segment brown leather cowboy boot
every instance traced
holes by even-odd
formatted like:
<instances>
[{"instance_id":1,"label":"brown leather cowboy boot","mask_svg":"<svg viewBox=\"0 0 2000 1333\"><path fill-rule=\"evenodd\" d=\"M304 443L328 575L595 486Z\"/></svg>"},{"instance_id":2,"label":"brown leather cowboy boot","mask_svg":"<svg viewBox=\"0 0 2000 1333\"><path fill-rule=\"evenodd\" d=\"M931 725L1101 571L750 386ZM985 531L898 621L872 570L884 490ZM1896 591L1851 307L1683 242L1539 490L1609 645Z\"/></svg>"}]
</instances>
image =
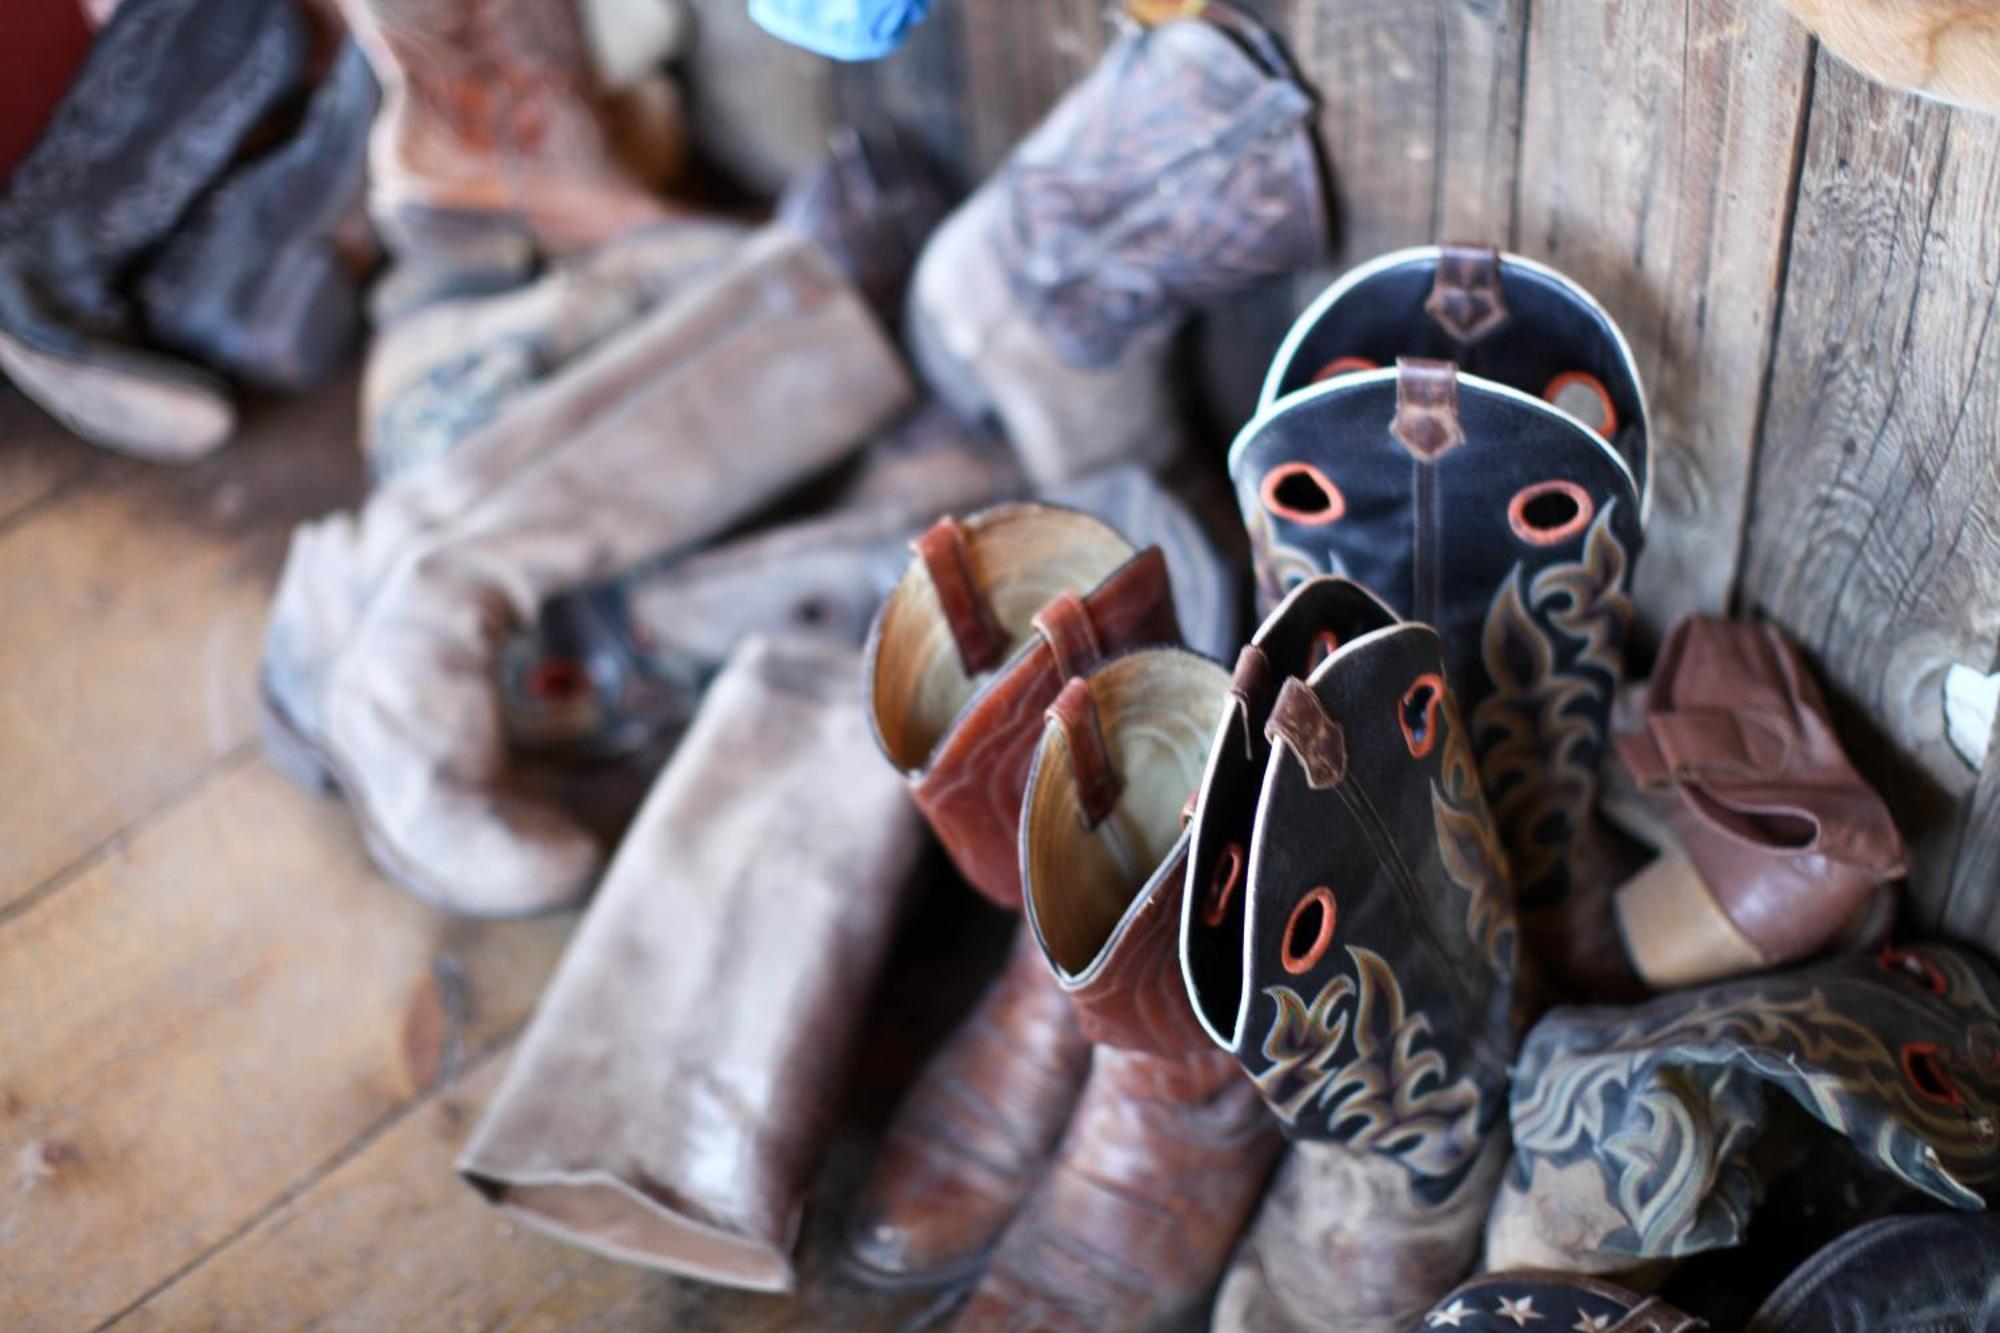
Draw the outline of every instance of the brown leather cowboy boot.
<instances>
[{"instance_id":1,"label":"brown leather cowboy boot","mask_svg":"<svg viewBox=\"0 0 2000 1333\"><path fill-rule=\"evenodd\" d=\"M964 519L942 519L915 544L918 556L890 595L871 634L868 671L875 730L885 754L906 776L915 799L968 881L1001 907L1021 909L1018 817L1042 716L1067 679L1118 651L1179 638L1164 561L1157 547L1138 554L1104 523L1075 511L1026 504L1000 506ZM1041 1171L1072 1110L1085 1073L1088 1046L1032 948L1022 940L1000 979L927 1067L896 1112L849 1223L850 1256L865 1277L895 1283L947 1280L976 1269Z\"/></svg>"},{"instance_id":2,"label":"brown leather cowboy boot","mask_svg":"<svg viewBox=\"0 0 2000 1333\"><path fill-rule=\"evenodd\" d=\"M1688 985L1795 962L1819 952L1875 911L1887 882L1905 872L1905 848L1887 808L1843 753L1818 685L1798 648L1776 627L1690 615L1670 629L1647 690L1641 729L1614 737L1616 760L1604 804L1608 815L1660 853L1658 859L1612 893L1622 943L1639 974L1654 988Z\"/></svg>"},{"instance_id":3,"label":"brown leather cowboy boot","mask_svg":"<svg viewBox=\"0 0 2000 1333\"><path fill-rule=\"evenodd\" d=\"M369 162L371 211L392 252L458 268L519 275L527 271L537 250L560 253L589 248L634 227L666 219L671 210L637 183L614 158L600 119L599 95L574 0L490 0L469 6L446 0L341 0L341 9L383 87L383 104L373 132Z\"/></svg>"},{"instance_id":4,"label":"brown leather cowboy boot","mask_svg":"<svg viewBox=\"0 0 2000 1333\"><path fill-rule=\"evenodd\" d=\"M1259 1333L1337 1327L1362 1333L1401 1333L1475 1261L1482 1224L1504 1163L1507 1069L1516 1031L1515 926L1505 862L1433 629L1403 622L1358 584L1325 576L1308 579L1283 600L1241 654L1196 807L1182 933L1185 974L1196 1012L1215 1039L1242 1061L1294 1143L1218 1295L1214 1328Z\"/></svg>"},{"instance_id":5,"label":"brown leather cowboy boot","mask_svg":"<svg viewBox=\"0 0 2000 1333\"><path fill-rule=\"evenodd\" d=\"M810 244L775 231L746 246L724 270L607 343L507 419L506 426L372 497L357 520L317 525L309 542L296 543L266 648L266 694L279 737L345 789L379 862L415 893L456 910L496 916L547 909L572 900L587 888L600 856L593 840L559 811L518 798L507 783L507 754L493 667L501 648L551 594L712 536L857 446L908 405L909 385L893 352L853 291ZM775 380L759 372L777 360L789 371Z\"/></svg>"},{"instance_id":6,"label":"brown leather cowboy boot","mask_svg":"<svg viewBox=\"0 0 2000 1333\"><path fill-rule=\"evenodd\" d=\"M1188 845L1183 816L1205 761L1212 719L1220 710L1228 678L1214 662L1176 648L1128 653L1067 684L1049 716L1025 798L1021 832L1026 910L1036 941L1095 1049L1090 1080L1052 1167L1009 1229L958 1327L962 1330L1140 1330L1176 1324L1200 1305L1219 1275L1282 1145L1277 1126L1234 1061L1210 1043L1190 1007L1175 955Z\"/></svg>"}]
</instances>

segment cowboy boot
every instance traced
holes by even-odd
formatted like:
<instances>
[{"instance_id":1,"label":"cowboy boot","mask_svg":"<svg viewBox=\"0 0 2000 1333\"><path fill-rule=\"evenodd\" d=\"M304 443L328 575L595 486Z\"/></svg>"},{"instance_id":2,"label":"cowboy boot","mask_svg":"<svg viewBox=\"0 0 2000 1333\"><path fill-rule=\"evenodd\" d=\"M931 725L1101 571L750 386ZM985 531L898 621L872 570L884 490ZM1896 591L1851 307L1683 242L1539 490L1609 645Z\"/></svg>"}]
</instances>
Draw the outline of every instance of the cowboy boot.
<instances>
[{"instance_id":1,"label":"cowboy boot","mask_svg":"<svg viewBox=\"0 0 2000 1333\"><path fill-rule=\"evenodd\" d=\"M1452 1291L1415 1326L1424 1333L1436 1329L1457 1329L1467 1333L1517 1333L1538 1321L1551 1330L1574 1330L1578 1333L1692 1333L1709 1325L1651 1296L1646 1296L1600 1280L1575 1275L1531 1270L1482 1274Z\"/></svg>"},{"instance_id":2,"label":"cowboy boot","mask_svg":"<svg viewBox=\"0 0 2000 1333\"><path fill-rule=\"evenodd\" d=\"M672 210L642 187L614 157L600 118L600 95L573 0L504 0L468 7L441 0L341 0L341 11L378 77L384 97L369 148L370 211L389 249L400 258L494 282L526 275L538 251L559 254L588 249L631 229L667 220Z\"/></svg>"},{"instance_id":3,"label":"cowboy boot","mask_svg":"<svg viewBox=\"0 0 2000 1333\"><path fill-rule=\"evenodd\" d=\"M845 127L835 132L824 164L791 180L777 200L775 219L816 240L851 278L884 323L892 325L901 318L909 281L925 242L950 209L951 198L936 169L913 143L898 132L867 136Z\"/></svg>"},{"instance_id":4,"label":"cowboy boot","mask_svg":"<svg viewBox=\"0 0 2000 1333\"><path fill-rule=\"evenodd\" d=\"M909 538L936 514L986 505L1018 492L1020 479L1005 448L968 436L949 413L934 405L866 451L862 473L843 487L831 511L749 535L604 585L565 594L544 607L534 630L510 643L501 663L509 743L566 758L601 758L638 749L689 716L701 690L738 642L751 633L804 634L859 645L905 564ZM1088 513L1164 554L1180 622L1205 626L1202 643L1221 639L1233 612L1229 575L1191 514L1147 472L1120 466L1046 491L1042 499Z\"/></svg>"},{"instance_id":5,"label":"cowboy boot","mask_svg":"<svg viewBox=\"0 0 2000 1333\"><path fill-rule=\"evenodd\" d=\"M362 206L367 132L378 102L374 77L352 42L343 46L294 138L228 176L196 209L141 278L137 291L149 332L161 343L263 388L302 389L322 383L351 347L361 324L354 279L333 235Z\"/></svg>"},{"instance_id":6,"label":"cowboy boot","mask_svg":"<svg viewBox=\"0 0 2000 1333\"><path fill-rule=\"evenodd\" d=\"M1345 575L1372 589L1401 614L1436 628L1512 867L1528 953L1567 985L1588 990L1622 982L1591 975L1611 934L1605 845L1592 816L1632 609L1630 590L1647 490L1645 410L1620 339L1587 296L1549 271L1509 257L1429 250L1392 255L1345 279L1300 318L1268 375L1263 406L1232 447L1230 466L1249 533L1264 606L1316 571ZM1586 395L1606 410L1594 423L1519 388L1580 363L1600 392ZM1481 370L1403 356L1402 347L1455 356ZM1380 369L1337 369L1346 356L1394 361Z\"/></svg>"},{"instance_id":7,"label":"cowboy boot","mask_svg":"<svg viewBox=\"0 0 2000 1333\"><path fill-rule=\"evenodd\" d=\"M1329 242L1324 185L1310 126L1313 107L1275 41L1256 21L1218 2L1201 13L1144 30L1121 18L1121 34L1083 83L1069 93L986 184L949 218L923 253L912 288L909 328L913 354L931 387L968 418L996 416L1035 483L1044 484L1122 460L1155 464L1178 437L1166 366L1175 332L1195 305L1222 300L1260 278L1312 264Z\"/></svg>"},{"instance_id":8,"label":"cowboy boot","mask_svg":"<svg viewBox=\"0 0 2000 1333\"><path fill-rule=\"evenodd\" d=\"M1574 1272L1620 1273L1657 1266L1694 1253L1736 1245L1765 1188L1764 1139L1796 1140L1822 1126L1846 1137L1866 1164L1949 1206L1977 1211L2000 1184L2000 976L1976 956L1940 944L1920 945L1671 993L1635 1007L1561 1007L1548 1012L1528 1035L1516 1066L1511 1109L1514 1155L1487 1227L1487 1262L1497 1267L1555 1267ZM1801 1128L1773 1123L1788 1104Z\"/></svg>"},{"instance_id":9,"label":"cowboy boot","mask_svg":"<svg viewBox=\"0 0 2000 1333\"><path fill-rule=\"evenodd\" d=\"M1846 759L1818 686L1798 648L1777 628L1691 615L1670 629L1646 690L1642 728L1618 737L1604 807L1611 819L1661 853L1658 859L1612 893L1621 941L1639 976L1656 989L1695 984L1800 961L1842 938L1869 933L1851 923L1879 916L1888 881L1905 873L1906 853L1887 806Z\"/></svg>"},{"instance_id":10,"label":"cowboy boot","mask_svg":"<svg viewBox=\"0 0 2000 1333\"><path fill-rule=\"evenodd\" d=\"M1164 559L1157 547L1138 554L1111 528L1081 513L1039 505L1005 505L960 520L942 519L914 544L918 555L885 603L871 634L868 663L870 705L878 741L963 875L997 906L1020 911L1019 813L1042 717L1067 679L1119 651L1178 639ZM871 1280L900 1284L947 1281L976 1269L1041 1171L1081 1091L1089 1050L1058 990L1025 941L1019 941L1006 971L916 1080L890 1123L848 1226L850 1259Z\"/></svg>"},{"instance_id":11,"label":"cowboy boot","mask_svg":"<svg viewBox=\"0 0 2000 1333\"><path fill-rule=\"evenodd\" d=\"M1183 827L1188 798L1198 782L1229 679L1216 664L1181 649L1151 649L1124 655L1067 684L1052 709L1025 794L1021 831L1025 907L1034 938L1095 1050L1089 1082L1054 1162L1009 1229L957 1327L961 1330L1138 1330L1176 1326L1201 1305L1215 1282L1283 1144L1277 1126L1234 1061L1210 1044L1190 1006L1176 956L1188 839Z\"/></svg>"},{"instance_id":12,"label":"cowboy boot","mask_svg":"<svg viewBox=\"0 0 2000 1333\"><path fill-rule=\"evenodd\" d=\"M1294 1142L1218 1296L1216 1330L1403 1330L1471 1266L1504 1159L1506 1070L1518 1027L1513 913L1503 853L1482 795L1436 631L1404 622L1357 584L1319 576L1296 587L1241 654L1195 808L1182 931L1184 969L1195 1012L1212 1037L1240 1061Z\"/></svg>"},{"instance_id":13,"label":"cowboy boot","mask_svg":"<svg viewBox=\"0 0 2000 1333\"><path fill-rule=\"evenodd\" d=\"M895 778L875 759L860 704L859 652L835 645L751 637L731 660L631 827L528 1028L503 1084L469 1139L458 1170L490 1200L539 1227L603 1253L715 1282L764 1290L789 1289L804 1194L819 1168L869 993L918 867L922 830Z\"/></svg>"},{"instance_id":14,"label":"cowboy boot","mask_svg":"<svg viewBox=\"0 0 2000 1333\"><path fill-rule=\"evenodd\" d=\"M1924 1333L1925 1329L1965 1333L2000 1326L2000 1291L1993 1279L2000 1270L2000 1216L1981 1214L1881 1218L1855 1229L1812 1256L1773 1292L1746 1325L1746 1333Z\"/></svg>"},{"instance_id":15,"label":"cowboy boot","mask_svg":"<svg viewBox=\"0 0 2000 1333\"><path fill-rule=\"evenodd\" d=\"M350 620L332 654L297 658L308 670L271 695L280 719L342 789L358 813L377 861L415 893L454 910L500 915L546 910L584 892L599 861L595 842L563 814L510 795L493 669L500 648L552 593L712 536L848 451L908 404L909 387L891 348L826 260L801 239L776 231L747 246L729 269L597 350L562 387L564 401L540 416L532 450L508 439L482 441L520 461L506 482L417 536L356 611L334 578L327 621ZM409 531L407 501L413 490L450 506L465 478L427 469L412 477L381 522ZM374 538L366 510L347 537L365 552ZM774 381L761 371L781 360L789 372ZM506 421L519 430L528 403Z\"/></svg>"},{"instance_id":16,"label":"cowboy boot","mask_svg":"<svg viewBox=\"0 0 2000 1333\"><path fill-rule=\"evenodd\" d=\"M243 140L302 75L306 35L301 17L287 0L131 0L99 35L83 68L35 147L14 170L0 205L0 370L59 421L91 442L158 461L187 462L220 446L234 429L234 409L224 385L199 369L145 349L119 285L135 261L166 240L200 194L225 172Z\"/></svg>"}]
</instances>

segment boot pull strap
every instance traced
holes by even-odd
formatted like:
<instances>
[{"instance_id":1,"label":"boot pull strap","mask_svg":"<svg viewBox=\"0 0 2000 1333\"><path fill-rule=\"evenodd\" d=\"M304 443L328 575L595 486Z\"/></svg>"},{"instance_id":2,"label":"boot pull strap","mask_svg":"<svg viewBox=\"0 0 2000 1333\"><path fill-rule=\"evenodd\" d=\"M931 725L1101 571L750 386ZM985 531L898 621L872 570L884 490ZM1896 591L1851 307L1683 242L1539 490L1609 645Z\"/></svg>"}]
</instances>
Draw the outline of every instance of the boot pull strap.
<instances>
[{"instance_id":1,"label":"boot pull strap","mask_svg":"<svg viewBox=\"0 0 2000 1333\"><path fill-rule=\"evenodd\" d=\"M1343 781L1348 767L1344 731L1339 723L1330 717L1315 691L1295 677L1288 677L1280 689L1265 729L1267 739L1290 750L1305 771L1309 787L1317 791L1332 787Z\"/></svg>"},{"instance_id":2,"label":"boot pull strap","mask_svg":"<svg viewBox=\"0 0 2000 1333\"><path fill-rule=\"evenodd\" d=\"M954 517L942 517L911 544L928 572L966 675L977 675L1000 664L1009 642L975 576L963 527Z\"/></svg>"},{"instance_id":3,"label":"boot pull strap","mask_svg":"<svg viewBox=\"0 0 2000 1333\"><path fill-rule=\"evenodd\" d=\"M1103 660L1104 651L1085 601L1073 591L1065 591L1051 598L1033 618L1032 624L1048 644L1060 679L1068 680L1086 675Z\"/></svg>"},{"instance_id":4,"label":"boot pull strap","mask_svg":"<svg viewBox=\"0 0 2000 1333\"><path fill-rule=\"evenodd\" d=\"M1228 692L1239 713L1237 723L1241 730L1241 739L1246 759L1256 758L1255 736L1252 731L1255 719L1266 715L1269 709L1272 671L1268 655L1258 646L1249 643L1240 650Z\"/></svg>"},{"instance_id":5,"label":"boot pull strap","mask_svg":"<svg viewBox=\"0 0 2000 1333\"><path fill-rule=\"evenodd\" d=\"M1398 358L1397 405L1390 433L1420 460L1429 462L1464 442L1465 436L1458 412L1457 369L1451 362L1409 358Z\"/></svg>"},{"instance_id":6,"label":"boot pull strap","mask_svg":"<svg viewBox=\"0 0 2000 1333\"><path fill-rule=\"evenodd\" d=\"M1458 343L1470 345L1495 331L1510 318L1501 286L1499 252L1490 246L1444 245L1440 249L1433 286L1423 309Z\"/></svg>"},{"instance_id":7,"label":"boot pull strap","mask_svg":"<svg viewBox=\"0 0 2000 1333\"><path fill-rule=\"evenodd\" d=\"M1095 828L1109 816L1124 786L1111 761L1097 705L1086 678L1071 677L1045 716L1062 727L1086 827Z\"/></svg>"}]
</instances>

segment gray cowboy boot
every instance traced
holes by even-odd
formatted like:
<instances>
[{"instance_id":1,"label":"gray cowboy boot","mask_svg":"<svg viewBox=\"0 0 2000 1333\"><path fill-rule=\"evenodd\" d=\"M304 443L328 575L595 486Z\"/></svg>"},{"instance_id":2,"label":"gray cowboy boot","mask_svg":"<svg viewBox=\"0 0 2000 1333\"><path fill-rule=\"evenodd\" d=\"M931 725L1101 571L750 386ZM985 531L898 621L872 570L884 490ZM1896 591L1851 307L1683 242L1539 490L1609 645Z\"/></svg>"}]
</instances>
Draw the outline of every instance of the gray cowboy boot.
<instances>
[{"instance_id":1,"label":"gray cowboy boot","mask_svg":"<svg viewBox=\"0 0 2000 1333\"><path fill-rule=\"evenodd\" d=\"M367 134L378 100L374 77L357 47L344 44L293 138L232 173L198 206L137 283L137 294L149 333L160 343L261 387L298 390L323 382L351 347L361 325L355 281L332 238L339 226L359 216L363 200Z\"/></svg>"},{"instance_id":2,"label":"gray cowboy boot","mask_svg":"<svg viewBox=\"0 0 2000 1333\"><path fill-rule=\"evenodd\" d=\"M1672 993L1634 1007L1561 1007L1544 1016L1525 1040L1515 1072L1511 1113L1515 1155L1488 1225L1487 1258L1492 1265L1609 1273L1652 1270L1691 1254L1738 1244L1765 1187L1759 1146L1787 1103L1850 1141L1869 1164L1949 1206L1977 1210L2000 1181L2000 975L1973 954L1941 945L1921 945Z\"/></svg>"},{"instance_id":3,"label":"gray cowboy boot","mask_svg":"<svg viewBox=\"0 0 2000 1333\"><path fill-rule=\"evenodd\" d=\"M1311 103L1268 31L1226 4L1211 3L1202 15L1143 29L1129 23L1086 80L1068 94L987 183L945 223L926 249L912 286L909 337L920 369L933 388L966 417L996 416L1034 483L1046 484L1122 460L1156 464L1180 437L1165 367L1174 333L1193 307L1227 297L1257 279L1310 265L1328 242L1327 208L1311 123Z\"/></svg>"},{"instance_id":4,"label":"gray cowboy boot","mask_svg":"<svg viewBox=\"0 0 2000 1333\"><path fill-rule=\"evenodd\" d=\"M15 168L0 206L0 370L63 424L94 443L159 461L187 462L220 446L234 429L235 411L224 386L201 370L145 349L121 286L135 262L169 236L199 195L224 173L247 134L300 78L305 54L304 22L289 0L128 0L98 37L82 70L32 152Z\"/></svg>"},{"instance_id":5,"label":"gray cowboy boot","mask_svg":"<svg viewBox=\"0 0 2000 1333\"><path fill-rule=\"evenodd\" d=\"M1404 623L1358 584L1323 576L1296 586L1241 653L1194 809L1182 932L1183 969L1194 1009L1213 1039L1242 1062L1294 1143L1224 1282L1212 1327L1258 1333L1323 1328L1400 1333L1471 1266L1505 1155L1506 1072L1518 1028L1514 920L1504 855L1478 783L1466 730L1449 688L1442 643L1430 627Z\"/></svg>"},{"instance_id":6,"label":"gray cowboy boot","mask_svg":"<svg viewBox=\"0 0 2000 1333\"><path fill-rule=\"evenodd\" d=\"M550 595L710 538L857 446L909 403L910 387L892 348L831 264L804 240L777 229L746 245L728 268L602 346L480 440L376 493L357 519L322 523L295 546L266 648L266 695L276 741L346 792L380 864L415 893L459 911L504 916L558 907L585 892L600 860L595 841L563 814L512 794L494 672L496 655ZM781 359L791 372L773 382L760 371Z\"/></svg>"}]
</instances>

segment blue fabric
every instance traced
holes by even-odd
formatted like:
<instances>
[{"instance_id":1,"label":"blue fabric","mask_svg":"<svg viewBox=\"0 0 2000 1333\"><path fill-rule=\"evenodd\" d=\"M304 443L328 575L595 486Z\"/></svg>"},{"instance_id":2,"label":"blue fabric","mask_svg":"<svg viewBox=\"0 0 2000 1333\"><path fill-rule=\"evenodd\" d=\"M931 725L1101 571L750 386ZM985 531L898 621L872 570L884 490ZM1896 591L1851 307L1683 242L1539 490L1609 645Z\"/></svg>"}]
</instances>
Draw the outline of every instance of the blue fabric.
<instances>
[{"instance_id":1,"label":"blue fabric","mask_svg":"<svg viewBox=\"0 0 2000 1333\"><path fill-rule=\"evenodd\" d=\"M753 20L781 40L844 62L877 59L898 49L910 29L926 15L932 0L750 0L749 11Z\"/></svg>"}]
</instances>

